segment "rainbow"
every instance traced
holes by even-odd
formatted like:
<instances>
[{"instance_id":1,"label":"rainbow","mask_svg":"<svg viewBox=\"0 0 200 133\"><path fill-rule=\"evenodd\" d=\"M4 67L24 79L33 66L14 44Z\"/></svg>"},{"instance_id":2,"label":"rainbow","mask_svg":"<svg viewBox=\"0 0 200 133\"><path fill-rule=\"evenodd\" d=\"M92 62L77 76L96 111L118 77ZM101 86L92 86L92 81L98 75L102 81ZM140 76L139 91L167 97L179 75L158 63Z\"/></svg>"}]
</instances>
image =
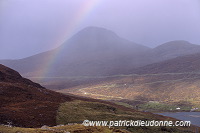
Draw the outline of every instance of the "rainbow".
<instances>
[{"instance_id":1,"label":"rainbow","mask_svg":"<svg viewBox=\"0 0 200 133\"><path fill-rule=\"evenodd\" d=\"M90 14L99 4L101 0L84 0L80 5L79 9L76 13L76 14L71 20L70 24L68 25L67 26L65 31L66 31L60 39L53 45L58 46L59 46L65 42L74 34L75 30ZM45 78L48 73L51 69L51 67L55 62L59 54L62 51L63 47L58 47L54 52L53 54L49 56L47 60L42 64L41 63L37 69L38 70L36 74L39 77L43 79L44 78Z\"/></svg>"}]
</instances>

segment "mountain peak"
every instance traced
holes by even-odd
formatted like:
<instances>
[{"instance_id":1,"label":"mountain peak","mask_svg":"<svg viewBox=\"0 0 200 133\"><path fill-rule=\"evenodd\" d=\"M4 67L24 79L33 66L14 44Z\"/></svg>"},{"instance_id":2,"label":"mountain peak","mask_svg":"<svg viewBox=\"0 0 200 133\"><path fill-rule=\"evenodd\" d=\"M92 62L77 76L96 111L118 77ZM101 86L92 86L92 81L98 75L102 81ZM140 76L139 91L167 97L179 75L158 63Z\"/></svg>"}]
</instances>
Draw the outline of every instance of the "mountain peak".
<instances>
[{"instance_id":1,"label":"mountain peak","mask_svg":"<svg viewBox=\"0 0 200 133\"><path fill-rule=\"evenodd\" d=\"M196 45L190 43L190 42L182 40L173 40L175 41L170 41L163 44L155 48L155 49L168 48L179 48L192 47Z\"/></svg>"},{"instance_id":2,"label":"mountain peak","mask_svg":"<svg viewBox=\"0 0 200 133\"><path fill-rule=\"evenodd\" d=\"M198 53L200 49L200 46L198 45L192 44L189 42L181 40L177 40L173 41L167 42L153 49L153 50L157 56L158 55L159 55L166 59L174 58L180 56L182 56L190 54Z\"/></svg>"},{"instance_id":3,"label":"mountain peak","mask_svg":"<svg viewBox=\"0 0 200 133\"><path fill-rule=\"evenodd\" d=\"M172 40L174 41L170 41L163 44L171 43L178 44L176 43L186 44L190 44L190 42L183 40Z\"/></svg>"},{"instance_id":4,"label":"mountain peak","mask_svg":"<svg viewBox=\"0 0 200 133\"><path fill-rule=\"evenodd\" d=\"M90 27L87 27L81 30L80 32L92 32L103 33L108 32L106 33L116 34L114 32L105 28L92 26L88 26Z\"/></svg>"},{"instance_id":5,"label":"mountain peak","mask_svg":"<svg viewBox=\"0 0 200 133\"><path fill-rule=\"evenodd\" d=\"M89 27L87 27L78 32L74 37L77 38L77 37L82 38L86 38L88 40L89 38L97 40L99 39L103 39L116 38L114 39L118 38L117 34L110 30L104 28L91 26Z\"/></svg>"},{"instance_id":6,"label":"mountain peak","mask_svg":"<svg viewBox=\"0 0 200 133\"><path fill-rule=\"evenodd\" d=\"M136 46L137 45L133 43L121 38L116 34L113 31L98 27L91 26L83 29L76 34L61 46L66 50L75 53L73 52L79 51L87 53L90 52L102 51L114 49L118 49L119 47L123 47L123 45L134 46Z\"/></svg>"},{"instance_id":7,"label":"mountain peak","mask_svg":"<svg viewBox=\"0 0 200 133\"><path fill-rule=\"evenodd\" d=\"M167 42L161 45L156 47L157 48L154 48L155 51L159 51L161 52L170 50L172 53L172 50L180 50L178 51L183 50L189 50L193 49L195 50L196 48L200 48L200 47L199 45L191 44L190 42L182 40L177 40L173 41Z\"/></svg>"}]
</instances>

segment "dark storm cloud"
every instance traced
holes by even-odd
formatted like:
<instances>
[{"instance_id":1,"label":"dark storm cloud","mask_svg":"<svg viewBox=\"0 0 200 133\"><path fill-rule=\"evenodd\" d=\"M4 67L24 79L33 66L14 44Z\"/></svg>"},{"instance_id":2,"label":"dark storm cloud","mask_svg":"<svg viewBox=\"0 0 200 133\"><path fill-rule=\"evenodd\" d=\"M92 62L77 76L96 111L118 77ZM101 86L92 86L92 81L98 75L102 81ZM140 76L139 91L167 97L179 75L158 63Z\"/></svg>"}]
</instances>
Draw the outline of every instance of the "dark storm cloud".
<instances>
[{"instance_id":1,"label":"dark storm cloud","mask_svg":"<svg viewBox=\"0 0 200 133\"><path fill-rule=\"evenodd\" d=\"M69 36L77 32L81 29L87 26L100 26L114 31L119 35L132 41L152 47L156 46L168 41L175 40L186 40L200 45L199 33L200 34L200 0L124 0L97 0L90 12L82 12L83 17L80 20L76 18L80 12L80 9L88 3L94 2L96 0L0 0L0 58L21 58L35 54L55 47L59 45L59 41L65 39L66 30L70 29L73 23L78 23ZM76 19L80 22L75 22Z\"/></svg>"}]
</instances>

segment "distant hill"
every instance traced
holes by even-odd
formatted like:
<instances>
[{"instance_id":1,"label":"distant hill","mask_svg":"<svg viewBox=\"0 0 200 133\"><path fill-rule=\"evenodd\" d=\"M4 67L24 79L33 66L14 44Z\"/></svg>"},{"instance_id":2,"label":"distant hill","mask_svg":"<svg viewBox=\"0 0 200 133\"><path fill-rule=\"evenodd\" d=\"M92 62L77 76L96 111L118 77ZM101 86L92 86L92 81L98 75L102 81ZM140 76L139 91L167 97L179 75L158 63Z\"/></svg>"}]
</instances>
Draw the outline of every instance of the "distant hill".
<instances>
[{"instance_id":1,"label":"distant hill","mask_svg":"<svg viewBox=\"0 0 200 133\"><path fill-rule=\"evenodd\" d=\"M165 44L160 45L152 50L153 53L155 57L159 57L159 59L157 60L161 61L174 58L181 56L197 53L200 53L200 45L198 45L192 44L186 41L180 40L175 40L177 41L172 41L164 43Z\"/></svg>"}]
</instances>

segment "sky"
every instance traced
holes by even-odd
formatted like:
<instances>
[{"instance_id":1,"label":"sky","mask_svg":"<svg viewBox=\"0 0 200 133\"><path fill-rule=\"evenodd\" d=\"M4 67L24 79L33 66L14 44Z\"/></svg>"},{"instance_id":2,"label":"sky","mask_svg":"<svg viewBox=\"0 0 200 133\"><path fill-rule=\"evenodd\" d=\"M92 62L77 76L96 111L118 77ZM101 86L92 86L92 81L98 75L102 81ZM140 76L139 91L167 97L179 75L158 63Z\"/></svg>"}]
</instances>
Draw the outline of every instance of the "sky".
<instances>
[{"instance_id":1,"label":"sky","mask_svg":"<svg viewBox=\"0 0 200 133\"><path fill-rule=\"evenodd\" d=\"M113 31L121 37L149 47L155 47L169 41L178 40L185 40L195 44L200 44L200 0L0 0L0 59L19 59L34 55L57 47L67 40L72 36L82 29L88 26L93 26L102 27Z\"/></svg>"}]
</instances>

